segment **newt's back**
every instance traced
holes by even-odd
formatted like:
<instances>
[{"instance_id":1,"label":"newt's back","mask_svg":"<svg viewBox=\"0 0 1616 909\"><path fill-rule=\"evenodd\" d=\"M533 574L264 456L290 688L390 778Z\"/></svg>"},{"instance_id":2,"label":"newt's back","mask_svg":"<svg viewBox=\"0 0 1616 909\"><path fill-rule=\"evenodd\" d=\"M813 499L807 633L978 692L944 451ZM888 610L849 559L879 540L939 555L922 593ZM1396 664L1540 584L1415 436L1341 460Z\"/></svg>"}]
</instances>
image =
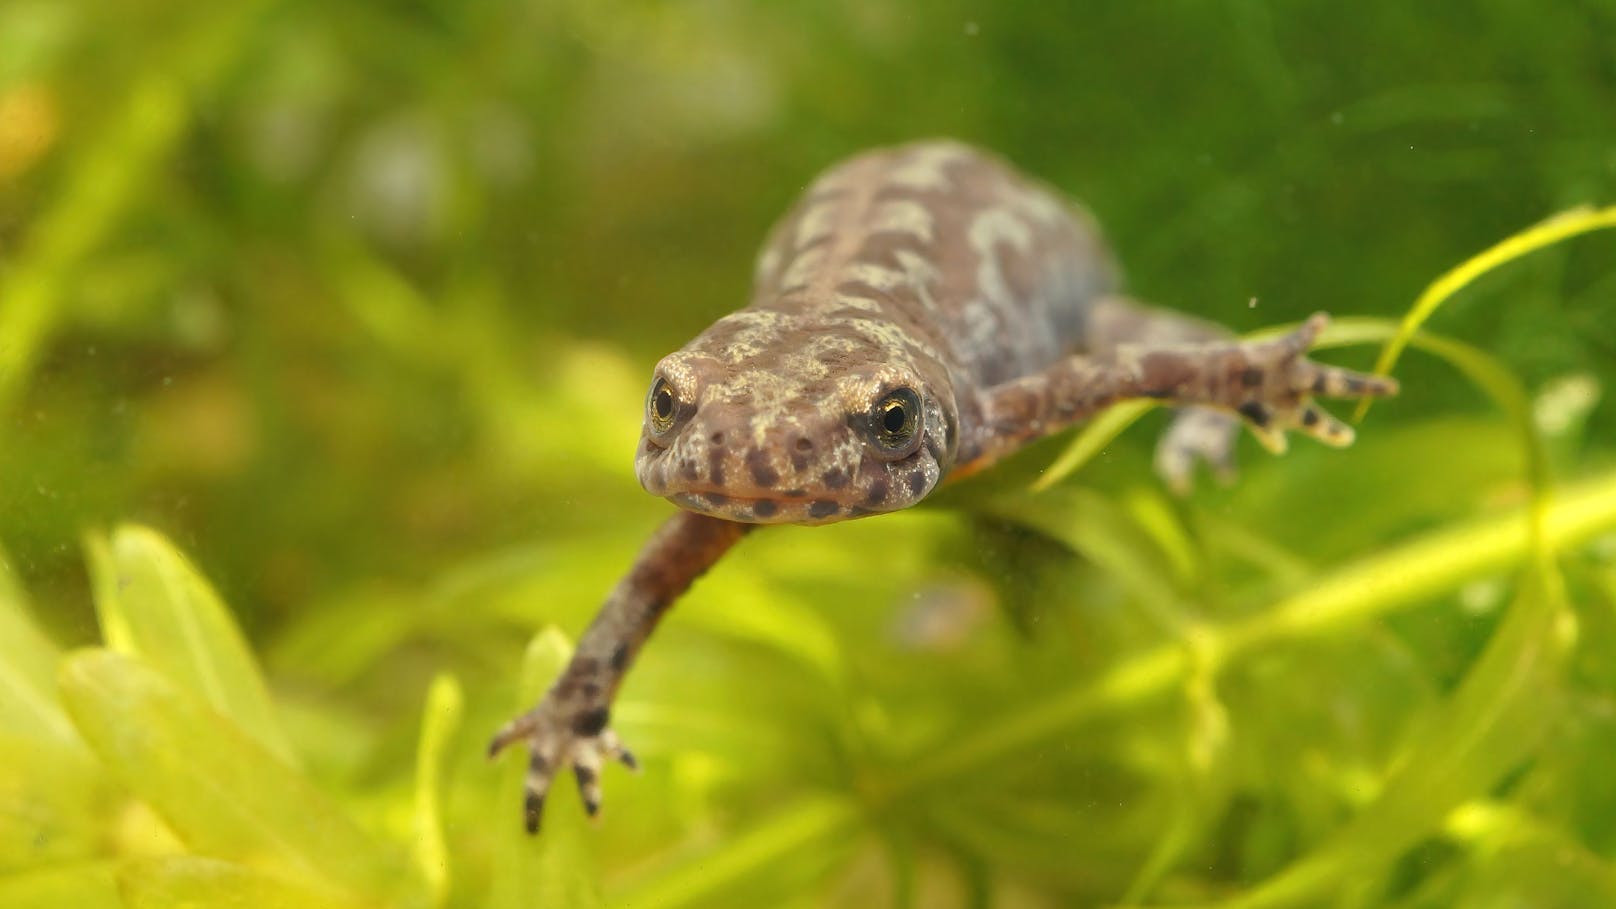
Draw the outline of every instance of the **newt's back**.
<instances>
[{"instance_id":1,"label":"newt's back","mask_svg":"<svg viewBox=\"0 0 1616 909\"><path fill-rule=\"evenodd\" d=\"M937 352L954 373L953 380L981 388L1034 372L1081 348L1088 303L1115 288L1115 270L1095 227L1080 212L1043 186L1017 173L998 158L952 141L929 141L869 152L843 162L818 178L774 228L758 260L752 307L799 315L805 328L830 328L843 319L884 319Z\"/></svg>"}]
</instances>

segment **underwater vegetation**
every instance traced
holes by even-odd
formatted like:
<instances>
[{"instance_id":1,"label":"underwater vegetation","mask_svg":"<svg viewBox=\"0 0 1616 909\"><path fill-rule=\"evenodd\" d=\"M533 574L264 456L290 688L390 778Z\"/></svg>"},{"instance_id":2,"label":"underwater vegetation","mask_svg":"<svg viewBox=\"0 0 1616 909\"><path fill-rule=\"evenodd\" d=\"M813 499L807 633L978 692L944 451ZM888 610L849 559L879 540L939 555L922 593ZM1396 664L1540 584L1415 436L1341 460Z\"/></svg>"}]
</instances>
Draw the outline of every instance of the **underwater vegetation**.
<instances>
[{"instance_id":1,"label":"underwater vegetation","mask_svg":"<svg viewBox=\"0 0 1616 909\"><path fill-rule=\"evenodd\" d=\"M1616 68L1616 4L1170 4L1064 9L1052 4L439 2L324 4L7 0L0 26L0 906L1593 906L1616 902L1616 361ZM607 769L607 807L591 822L570 785L555 787L540 837L522 833L520 758L485 759L488 734L549 684L602 597L670 507L636 487L631 460L651 363L745 299L751 256L772 219L821 167L860 148L942 133L994 149L1090 205L1123 261L1133 293L1256 333L1332 311L1323 359L1398 376L1403 394L1367 409L1350 450L1297 443L1281 458L1243 442L1240 480L1174 497L1151 475L1150 450L1165 414L1122 406L910 511L820 528L770 528L746 539L672 611L628 679L613 718L643 770Z\"/></svg>"}]
</instances>

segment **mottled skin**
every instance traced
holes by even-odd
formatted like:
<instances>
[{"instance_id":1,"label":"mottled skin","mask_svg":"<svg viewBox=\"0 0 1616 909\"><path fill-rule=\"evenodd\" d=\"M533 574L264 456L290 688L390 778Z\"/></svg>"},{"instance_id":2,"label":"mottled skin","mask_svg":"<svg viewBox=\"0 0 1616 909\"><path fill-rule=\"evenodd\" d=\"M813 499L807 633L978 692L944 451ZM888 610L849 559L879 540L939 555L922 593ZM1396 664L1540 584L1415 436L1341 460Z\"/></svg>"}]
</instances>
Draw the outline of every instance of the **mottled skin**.
<instances>
[{"instance_id":1,"label":"mottled skin","mask_svg":"<svg viewBox=\"0 0 1616 909\"><path fill-rule=\"evenodd\" d=\"M1119 294L1114 266L1089 217L996 158L953 142L928 142L860 154L822 175L774 228L757 264L752 301L656 365L635 465L643 487L684 509L657 532L584 635L573 660L539 705L500 730L490 750L526 740L531 755L525 821L535 830L553 774L571 766L592 814L600 805L599 769L605 757L634 762L606 725L614 693L640 647L671 603L751 527L768 523L820 524L910 507L947 479L964 476L1122 399L1148 397L1184 408L1158 448L1157 467L1173 485L1184 486L1197 459L1229 473L1233 438L1242 419L1271 450L1282 450L1288 428L1338 446L1351 443L1352 430L1311 403L1313 395L1352 397L1395 393L1392 381L1316 364L1303 356L1324 323L1322 314L1275 342L1238 343L1218 326L1130 301Z\"/></svg>"}]
</instances>

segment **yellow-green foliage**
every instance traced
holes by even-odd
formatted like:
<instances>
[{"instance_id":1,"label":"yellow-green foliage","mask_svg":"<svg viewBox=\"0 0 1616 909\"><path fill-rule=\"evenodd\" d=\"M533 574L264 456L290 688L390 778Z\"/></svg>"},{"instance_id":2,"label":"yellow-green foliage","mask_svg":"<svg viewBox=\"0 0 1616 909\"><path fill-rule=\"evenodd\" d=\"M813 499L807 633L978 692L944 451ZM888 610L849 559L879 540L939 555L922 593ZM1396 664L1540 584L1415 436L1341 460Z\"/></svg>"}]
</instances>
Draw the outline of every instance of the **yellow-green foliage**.
<instances>
[{"instance_id":1,"label":"yellow-green foliage","mask_svg":"<svg viewBox=\"0 0 1616 909\"><path fill-rule=\"evenodd\" d=\"M1609 4L1112 4L861 2L311 4L12 0L0 6L0 700L0 907L509 907L1602 906L1616 901L1616 411L1611 209L1573 207L1616 197ZM750 536L675 608L627 681L613 719L645 770L607 769L604 814L590 823L569 785L554 790L539 838L521 832L521 757L485 758L487 736L554 677L577 634L668 506L639 492L629 469L649 363L744 297L750 248L815 168L866 145L944 132L994 147L1094 204L1141 294L1253 330L1330 309L1327 359L1361 366L1375 344L1405 393L1371 410L1349 451L1297 443L1283 459L1245 449L1240 482L1175 499L1149 473L1156 413L1125 406L911 512L820 528L776 528Z\"/></svg>"}]
</instances>

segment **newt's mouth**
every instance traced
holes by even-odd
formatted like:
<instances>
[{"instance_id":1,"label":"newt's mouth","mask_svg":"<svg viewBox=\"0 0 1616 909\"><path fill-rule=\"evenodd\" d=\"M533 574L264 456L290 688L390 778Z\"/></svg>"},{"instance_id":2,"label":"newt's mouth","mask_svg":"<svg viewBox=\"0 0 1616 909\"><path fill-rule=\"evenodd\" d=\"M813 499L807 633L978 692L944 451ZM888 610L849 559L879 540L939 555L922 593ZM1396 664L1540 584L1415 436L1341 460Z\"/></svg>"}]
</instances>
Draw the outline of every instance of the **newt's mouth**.
<instances>
[{"instance_id":1,"label":"newt's mouth","mask_svg":"<svg viewBox=\"0 0 1616 909\"><path fill-rule=\"evenodd\" d=\"M682 508L719 518L748 523L771 524L779 523L822 524L876 513L868 509L829 499L801 497L742 497L714 491L682 491L665 494L667 499Z\"/></svg>"}]
</instances>

